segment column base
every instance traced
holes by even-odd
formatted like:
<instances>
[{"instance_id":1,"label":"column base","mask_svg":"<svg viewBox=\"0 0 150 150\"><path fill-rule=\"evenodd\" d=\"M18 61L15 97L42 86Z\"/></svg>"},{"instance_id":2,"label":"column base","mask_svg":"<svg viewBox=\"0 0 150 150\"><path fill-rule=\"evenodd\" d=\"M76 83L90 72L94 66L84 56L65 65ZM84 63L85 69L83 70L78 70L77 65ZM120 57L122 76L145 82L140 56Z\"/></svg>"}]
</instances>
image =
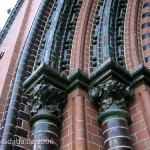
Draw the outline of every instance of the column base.
<instances>
[{"instance_id":1,"label":"column base","mask_svg":"<svg viewBox=\"0 0 150 150\"><path fill-rule=\"evenodd\" d=\"M45 119L50 120L50 121L55 123L55 125L56 123L59 128L62 124L61 118L60 120L57 116L50 114L37 114L32 117L31 118L29 121L30 125L33 126L34 122L39 121L37 120Z\"/></svg>"},{"instance_id":2,"label":"column base","mask_svg":"<svg viewBox=\"0 0 150 150\"><path fill-rule=\"evenodd\" d=\"M127 120L129 125L132 123L131 117L129 113L127 111L119 109L115 109L113 110L109 110L103 113L98 116L98 120L97 118L99 124L102 124L109 119L116 118L123 118Z\"/></svg>"}]
</instances>

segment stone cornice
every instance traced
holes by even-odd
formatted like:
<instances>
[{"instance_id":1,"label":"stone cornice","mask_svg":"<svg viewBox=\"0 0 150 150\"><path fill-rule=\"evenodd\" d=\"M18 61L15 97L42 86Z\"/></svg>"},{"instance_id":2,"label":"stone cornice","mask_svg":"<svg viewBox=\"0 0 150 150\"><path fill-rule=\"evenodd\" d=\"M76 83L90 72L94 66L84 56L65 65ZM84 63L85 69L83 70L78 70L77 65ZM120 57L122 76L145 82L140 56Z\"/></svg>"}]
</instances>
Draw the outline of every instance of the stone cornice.
<instances>
[{"instance_id":1,"label":"stone cornice","mask_svg":"<svg viewBox=\"0 0 150 150\"><path fill-rule=\"evenodd\" d=\"M88 89L89 81L88 75L83 72L79 69L75 70L68 76L65 75L52 68L46 64L42 63L37 69L37 70L32 73L31 76L28 77L23 84L26 92L24 93L27 93L32 90L33 86L38 83L39 83L43 80L44 80L50 83L63 90L71 91L76 88L79 87L87 90Z\"/></svg>"},{"instance_id":2,"label":"stone cornice","mask_svg":"<svg viewBox=\"0 0 150 150\"><path fill-rule=\"evenodd\" d=\"M39 83L44 80L44 81L48 81L47 82L52 84L58 88L62 90L67 90L68 88L69 80L68 80L66 75L62 74L56 70L43 63L44 64L42 64L31 74L32 75L28 77L23 84L26 91L25 93L27 93L32 90L33 87L38 83Z\"/></svg>"},{"instance_id":3,"label":"stone cornice","mask_svg":"<svg viewBox=\"0 0 150 150\"><path fill-rule=\"evenodd\" d=\"M89 77L90 82L90 86L94 86L99 84L101 81L101 83L105 83L108 79L116 79L121 82L128 85L132 85L134 88L138 86L143 83L150 84L150 69L149 69L145 66L142 64L141 64L136 67L131 71L129 71L125 69L121 66L119 65L114 61L110 59L107 60L107 61L100 66L93 72L91 74Z\"/></svg>"},{"instance_id":4,"label":"stone cornice","mask_svg":"<svg viewBox=\"0 0 150 150\"><path fill-rule=\"evenodd\" d=\"M130 82L132 83L133 87L136 87L143 83L150 84L150 69L149 69L142 64L140 65L139 65L133 69L130 73L132 77L132 80Z\"/></svg>"},{"instance_id":5,"label":"stone cornice","mask_svg":"<svg viewBox=\"0 0 150 150\"><path fill-rule=\"evenodd\" d=\"M24 83L24 87L26 91L27 92L31 90L33 86L43 80L44 80L63 90L68 90L66 91L70 92L78 87L82 88L82 89L86 90L91 86L96 86L100 83L104 83L110 79L115 79L119 81L124 84L129 85L136 87L143 83L150 84L150 70L143 65L140 65L135 68L130 72L110 59L104 63L100 66L89 76L79 69L75 70L68 76L65 75L52 68L45 64L41 64L35 72L33 72L31 76L26 79Z\"/></svg>"},{"instance_id":6,"label":"stone cornice","mask_svg":"<svg viewBox=\"0 0 150 150\"><path fill-rule=\"evenodd\" d=\"M76 88L78 87L82 88L86 90L88 89L89 81L88 75L83 72L79 69L77 69L73 71L68 77L68 79L70 83L68 89L70 91L71 91Z\"/></svg>"},{"instance_id":7,"label":"stone cornice","mask_svg":"<svg viewBox=\"0 0 150 150\"><path fill-rule=\"evenodd\" d=\"M93 71L89 77L90 81L90 85L93 86L97 85L101 82L102 83L108 80L109 79L114 78L128 85L132 84L131 83L132 77L129 71L125 69L120 65L115 62L114 60L110 59L107 60L107 61L95 69L95 71Z\"/></svg>"}]
</instances>

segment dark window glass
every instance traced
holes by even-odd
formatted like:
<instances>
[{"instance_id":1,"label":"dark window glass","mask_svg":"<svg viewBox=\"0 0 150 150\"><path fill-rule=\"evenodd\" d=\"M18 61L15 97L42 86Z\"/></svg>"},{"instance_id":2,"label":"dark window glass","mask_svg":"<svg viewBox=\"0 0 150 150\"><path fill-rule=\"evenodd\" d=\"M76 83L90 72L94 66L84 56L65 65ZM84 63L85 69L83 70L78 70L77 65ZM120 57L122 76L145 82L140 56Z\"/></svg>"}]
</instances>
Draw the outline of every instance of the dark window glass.
<instances>
[{"instance_id":1,"label":"dark window glass","mask_svg":"<svg viewBox=\"0 0 150 150\"><path fill-rule=\"evenodd\" d=\"M144 51L150 48L150 43L149 43L145 45L144 44L143 49Z\"/></svg>"},{"instance_id":2,"label":"dark window glass","mask_svg":"<svg viewBox=\"0 0 150 150\"><path fill-rule=\"evenodd\" d=\"M149 17L150 17L150 12L145 12L147 13L142 14L142 18Z\"/></svg>"},{"instance_id":3,"label":"dark window glass","mask_svg":"<svg viewBox=\"0 0 150 150\"><path fill-rule=\"evenodd\" d=\"M142 18L145 18L147 15L147 13L143 13L145 14L142 14Z\"/></svg>"},{"instance_id":4,"label":"dark window glass","mask_svg":"<svg viewBox=\"0 0 150 150\"><path fill-rule=\"evenodd\" d=\"M146 34L142 35L142 39L149 38L150 37L150 33L144 33Z\"/></svg>"},{"instance_id":5,"label":"dark window glass","mask_svg":"<svg viewBox=\"0 0 150 150\"><path fill-rule=\"evenodd\" d=\"M148 27L150 27L150 22L145 22L147 23L142 24L142 29Z\"/></svg>"},{"instance_id":6,"label":"dark window glass","mask_svg":"<svg viewBox=\"0 0 150 150\"><path fill-rule=\"evenodd\" d=\"M150 62L150 55L146 57L145 58L145 59L146 64L149 60Z\"/></svg>"},{"instance_id":7,"label":"dark window glass","mask_svg":"<svg viewBox=\"0 0 150 150\"><path fill-rule=\"evenodd\" d=\"M144 4L143 8L148 7L150 7L150 2L148 2Z\"/></svg>"}]
</instances>

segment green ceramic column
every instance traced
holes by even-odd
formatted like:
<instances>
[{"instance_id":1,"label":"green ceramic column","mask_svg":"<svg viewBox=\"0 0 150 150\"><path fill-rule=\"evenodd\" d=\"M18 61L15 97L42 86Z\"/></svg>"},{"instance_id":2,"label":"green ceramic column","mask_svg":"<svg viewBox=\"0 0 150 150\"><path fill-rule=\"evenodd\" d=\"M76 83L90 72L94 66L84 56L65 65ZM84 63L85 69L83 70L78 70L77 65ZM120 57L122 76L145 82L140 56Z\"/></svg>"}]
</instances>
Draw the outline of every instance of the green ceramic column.
<instances>
[{"instance_id":1,"label":"green ceramic column","mask_svg":"<svg viewBox=\"0 0 150 150\"><path fill-rule=\"evenodd\" d=\"M31 150L58 150L59 148L59 127L61 126L62 122L63 107L66 101L66 96L65 92L64 92L50 84L43 81L42 83L36 84L32 90L28 95L28 99L27 103L31 111L31 115L30 123L32 127L32 133L31 138L32 142L31 146Z\"/></svg>"},{"instance_id":2,"label":"green ceramic column","mask_svg":"<svg viewBox=\"0 0 150 150\"><path fill-rule=\"evenodd\" d=\"M98 109L99 114L98 119L98 121L102 127L104 138L104 147L105 149L114 150L114 149L121 150L132 149L131 139L130 134L129 127L129 123L131 120L130 114L128 112L128 108L127 101L132 97L133 93L133 91L130 86L128 86L119 82L115 80L108 80L107 82L102 85L98 85L97 87L94 87L89 90L89 95L94 103L95 103Z\"/></svg>"}]
</instances>

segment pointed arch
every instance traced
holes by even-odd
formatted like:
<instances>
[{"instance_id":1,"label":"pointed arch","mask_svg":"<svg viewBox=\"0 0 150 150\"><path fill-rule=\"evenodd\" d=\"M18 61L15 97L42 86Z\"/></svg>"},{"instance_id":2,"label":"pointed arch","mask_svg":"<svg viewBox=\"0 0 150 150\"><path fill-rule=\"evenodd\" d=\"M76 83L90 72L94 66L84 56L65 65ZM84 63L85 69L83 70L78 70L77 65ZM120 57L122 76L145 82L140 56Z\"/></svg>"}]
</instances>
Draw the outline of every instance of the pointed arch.
<instances>
[{"instance_id":1,"label":"pointed arch","mask_svg":"<svg viewBox=\"0 0 150 150\"><path fill-rule=\"evenodd\" d=\"M91 73L93 71L99 66L109 59L113 59L114 60L123 67L125 67L124 48L124 25L126 9L127 0L124 1L120 0L100 0L102 1L97 1L96 0L92 7L91 15L89 18L85 42L84 53L85 51L84 64L84 68L85 72Z\"/></svg>"}]
</instances>

